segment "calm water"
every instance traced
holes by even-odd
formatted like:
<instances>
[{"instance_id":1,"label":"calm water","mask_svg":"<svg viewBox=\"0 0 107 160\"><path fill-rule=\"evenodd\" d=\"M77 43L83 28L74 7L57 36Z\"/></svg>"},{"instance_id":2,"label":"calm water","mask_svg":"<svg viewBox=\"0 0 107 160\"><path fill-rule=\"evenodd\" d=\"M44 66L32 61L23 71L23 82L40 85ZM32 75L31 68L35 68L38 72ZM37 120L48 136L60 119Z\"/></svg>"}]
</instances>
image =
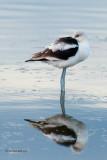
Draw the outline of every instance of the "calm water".
<instances>
[{"instance_id":1,"label":"calm water","mask_svg":"<svg viewBox=\"0 0 107 160\"><path fill-rule=\"evenodd\" d=\"M106 31L107 25L107 1L105 0L99 1L101 0L92 0L88 1L84 0L78 1L79 0L72 1L74 0L58 0L60 1L54 0L55 1L45 0L41 1L37 0L6 0L2 1L0 0L0 58L0 64L23 62L25 58L33 52L37 51L47 45L57 37L64 35L68 35L74 30L82 30L86 32L90 40L95 42L91 44L94 49L97 42L95 41L99 41L102 43L107 40L107 29Z\"/></svg>"},{"instance_id":2,"label":"calm water","mask_svg":"<svg viewBox=\"0 0 107 160\"><path fill-rule=\"evenodd\" d=\"M106 160L107 154L107 108L107 54L107 0L92 0L88 1L84 0L58 0L51 1L49 0L6 0L2 1L0 0L0 129L0 157L4 160L26 160L30 159L47 160L51 159L66 160L74 159L75 160ZM80 30L85 31L88 36L92 50L92 54L87 61L72 70L68 69L67 84L67 95L66 97L67 113L77 119L81 121L87 126L89 138L86 147L83 151L77 154L73 152L68 148L58 145L42 135L37 129L32 128L23 120L26 118L40 120L56 114L60 112L58 95L59 93L59 78L60 70L56 69L53 67L39 63L35 65L33 64L25 64L24 60L28 58L32 53L42 49L58 37L64 35L70 35L73 30ZM25 150L21 153L7 152L15 149L16 150Z\"/></svg>"},{"instance_id":3,"label":"calm water","mask_svg":"<svg viewBox=\"0 0 107 160\"><path fill-rule=\"evenodd\" d=\"M102 160L106 160L107 152L106 154L107 146L107 110L95 109L86 109L81 107L81 109L76 109L72 108L72 110L67 110L70 116L72 116L78 120L83 122L86 126L88 129L88 141L85 147L81 152L77 153L71 150L71 149L64 146L61 146L57 144L43 135L42 133L35 128L32 128L28 123L24 121L24 118L26 118L38 120L50 117L59 113L59 110L45 109L40 110L30 109L14 109L6 110L4 109L0 110L0 119L1 125L0 123L1 128L0 133L0 155L2 158L2 160L14 160L12 159L19 160L30 160L28 159L36 160L34 159L43 160L55 159L58 160L67 160L65 159L72 160L70 159L79 160L95 160L93 159ZM22 150L24 151L18 153L17 149L18 150Z\"/></svg>"}]
</instances>

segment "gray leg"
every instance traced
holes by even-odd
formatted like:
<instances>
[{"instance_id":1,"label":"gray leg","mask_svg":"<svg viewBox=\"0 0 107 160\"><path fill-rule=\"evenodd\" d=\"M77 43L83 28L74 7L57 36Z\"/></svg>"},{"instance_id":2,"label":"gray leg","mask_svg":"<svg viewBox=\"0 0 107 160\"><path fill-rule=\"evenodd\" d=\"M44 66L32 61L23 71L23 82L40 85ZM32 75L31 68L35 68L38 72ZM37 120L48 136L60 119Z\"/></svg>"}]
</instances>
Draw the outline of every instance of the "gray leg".
<instances>
[{"instance_id":1,"label":"gray leg","mask_svg":"<svg viewBox=\"0 0 107 160\"><path fill-rule=\"evenodd\" d=\"M65 116L65 78L66 72L66 68L63 68L63 70L61 76L60 82L61 86L60 100L61 110L62 108L62 112Z\"/></svg>"}]
</instances>

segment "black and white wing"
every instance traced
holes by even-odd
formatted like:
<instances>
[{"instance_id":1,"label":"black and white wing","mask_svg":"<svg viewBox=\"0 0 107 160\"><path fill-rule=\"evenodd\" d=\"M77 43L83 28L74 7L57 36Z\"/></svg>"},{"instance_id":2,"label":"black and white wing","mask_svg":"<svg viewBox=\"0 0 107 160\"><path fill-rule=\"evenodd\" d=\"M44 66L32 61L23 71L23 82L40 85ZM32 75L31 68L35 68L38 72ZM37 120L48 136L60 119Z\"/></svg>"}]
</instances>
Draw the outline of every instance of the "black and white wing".
<instances>
[{"instance_id":1,"label":"black and white wing","mask_svg":"<svg viewBox=\"0 0 107 160\"><path fill-rule=\"evenodd\" d=\"M61 60L66 60L71 57L75 56L78 50L79 46L77 40L71 37L64 37L60 38L50 45L44 50L43 51L38 53L34 53L31 59L26 61L26 62L29 61L48 61L49 59L49 61L53 60L51 61L56 60L54 61Z\"/></svg>"},{"instance_id":2,"label":"black and white wing","mask_svg":"<svg viewBox=\"0 0 107 160\"><path fill-rule=\"evenodd\" d=\"M64 37L60 38L54 43L49 46L49 49L53 52L53 56L59 59L66 60L70 57L71 57L75 56L78 50L78 44L77 40L71 37Z\"/></svg>"}]
</instances>

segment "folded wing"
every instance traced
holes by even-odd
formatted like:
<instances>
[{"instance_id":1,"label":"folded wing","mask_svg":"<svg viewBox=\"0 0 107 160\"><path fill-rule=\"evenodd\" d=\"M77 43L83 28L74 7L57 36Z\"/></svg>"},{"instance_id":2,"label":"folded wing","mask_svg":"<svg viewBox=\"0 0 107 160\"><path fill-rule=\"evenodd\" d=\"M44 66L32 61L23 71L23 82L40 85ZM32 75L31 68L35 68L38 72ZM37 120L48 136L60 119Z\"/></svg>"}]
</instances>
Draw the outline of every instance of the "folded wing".
<instances>
[{"instance_id":1,"label":"folded wing","mask_svg":"<svg viewBox=\"0 0 107 160\"><path fill-rule=\"evenodd\" d=\"M34 61L52 61L50 60L54 61L61 60L66 60L71 57L75 56L77 52L79 47L78 44L77 40L71 37L61 37L63 38L59 38L55 43L53 43L50 45L44 50L42 52L34 53L31 59L29 60Z\"/></svg>"}]
</instances>

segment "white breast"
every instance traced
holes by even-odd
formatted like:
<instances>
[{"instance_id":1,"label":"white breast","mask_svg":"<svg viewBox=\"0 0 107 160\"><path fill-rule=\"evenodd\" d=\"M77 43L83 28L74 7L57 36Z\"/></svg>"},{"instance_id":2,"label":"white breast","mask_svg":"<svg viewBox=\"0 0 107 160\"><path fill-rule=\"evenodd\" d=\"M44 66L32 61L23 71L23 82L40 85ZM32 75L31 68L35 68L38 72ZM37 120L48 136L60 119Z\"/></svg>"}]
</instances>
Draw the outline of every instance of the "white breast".
<instances>
[{"instance_id":1,"label":"white breast","mask_svg":"<svg viewBox=\"0 0 107 160\"><path fill-rule=\"evenodd\" d=\"M88 41L83 41L79 43L78 57L78 60L81 61L85 60L89 55L91 52L91 51Z\"/></svg>"}]
</instances>

